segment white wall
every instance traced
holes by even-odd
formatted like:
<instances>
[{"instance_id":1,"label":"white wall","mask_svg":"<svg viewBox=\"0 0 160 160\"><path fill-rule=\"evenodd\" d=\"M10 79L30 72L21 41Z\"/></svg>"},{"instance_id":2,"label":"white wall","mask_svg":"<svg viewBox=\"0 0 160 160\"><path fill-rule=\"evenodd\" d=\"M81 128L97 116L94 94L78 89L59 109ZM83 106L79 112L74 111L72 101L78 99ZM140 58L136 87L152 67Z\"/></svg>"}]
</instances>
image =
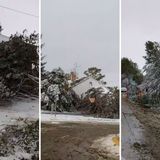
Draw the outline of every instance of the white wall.
<instances>
[{"instance_id":1,"label":"white wall","mask_svg":"<svg viewBox=\"0 0 160 160\"><path fill-rule=\"evenodd\" d=\"M99 87L103 88L105 94L106 93L108 92L108 89L106 88L101 84L97 81L92 78L90 78L82 82L74 87L73 88L73 89L78 96L81 97L82 94L85 95L85 92L90 89L94 87L95 88L99 88ZM90 82L92 82L92 87L90 83Z\"/></svg>"}]
</instances>

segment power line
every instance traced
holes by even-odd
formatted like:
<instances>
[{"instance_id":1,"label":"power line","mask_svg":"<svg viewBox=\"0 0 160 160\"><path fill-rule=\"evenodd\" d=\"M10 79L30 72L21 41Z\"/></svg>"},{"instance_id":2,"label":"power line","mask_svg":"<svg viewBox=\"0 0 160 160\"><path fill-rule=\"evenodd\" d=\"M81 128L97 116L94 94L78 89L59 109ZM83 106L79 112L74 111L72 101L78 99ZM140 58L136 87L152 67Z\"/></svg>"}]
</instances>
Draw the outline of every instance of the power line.
<instances>
[{"instance_id":1,"label":"power line","mask_svg":"<svg viewBox=\"0 0 160 160\"><path fill-rule=\"evenodd\" d=\"M2 8L15 12L27 15L27 16L31 16L37 18L39 17L36 15L35 15L25 12L11 8L5 6L1 6L0 4L0 8Z\"/></svg>"}]
</instances>

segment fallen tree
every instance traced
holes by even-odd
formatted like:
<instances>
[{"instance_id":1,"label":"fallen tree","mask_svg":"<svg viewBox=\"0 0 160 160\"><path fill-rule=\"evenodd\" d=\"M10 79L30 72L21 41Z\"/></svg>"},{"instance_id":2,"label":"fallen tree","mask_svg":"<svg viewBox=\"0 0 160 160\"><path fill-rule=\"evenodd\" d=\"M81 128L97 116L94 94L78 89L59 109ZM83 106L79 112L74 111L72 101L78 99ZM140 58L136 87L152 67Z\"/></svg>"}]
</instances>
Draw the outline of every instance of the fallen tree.
<instances>
[{"instance_id":1,"label":"fallen tree","mask_svg":"<svg viewBox=\"0 0 160 160\"><path fill-rule=\"evenodd\" d=\"M50 72L44 70L44 67L43 69L42 79L41 86L41 91L42 95L41 100L41 105L43 110L51 110L59 112L65 112L63 111L72 112L81 112L84 114L88 114L99 117L118 118L119 116L119 90L115 87L109 87L107 93L103 93L103 91L99 88L93 88L89 90L86 92L86 96L82 99L76 95L76 94L72 89L68 82L68 74L67 74L60 68L54 69ZM92 103L93 98L95 98L95 102Z\"/></svg>"},{"instance_id":2,"label":"fallen tree","mask_svg":"<svg viewBox=\"0 0 160 160\"><path fill-rule=\"evenodd\" d=\"M0 98L3 99L7 99L12 97L20 93L22 95L38 95L39 81L39 65L38 44L38 34L34 33L28 36L27 36L25 31L24 30L23 34L19 34L11 35L11 36L8 41L0 43L0 84L1 92L0 90L1 95Z\"/></svg>"},{"instance_id":3,"label":"fallen tree","mask_svg":"<svg viewBox=\"0 0 160 160\"><path fill-rule=\"evenodd\" d=\"M98 117L113 118L118 118L119 116L119 90L115 87L108 87L109 91L109 92L104 94L101 88L93 88L87 91L86 94L85 98L83 99L82 100L78 108L78 110L86 114L90 114Z\"/></svg>"}]
</instances>

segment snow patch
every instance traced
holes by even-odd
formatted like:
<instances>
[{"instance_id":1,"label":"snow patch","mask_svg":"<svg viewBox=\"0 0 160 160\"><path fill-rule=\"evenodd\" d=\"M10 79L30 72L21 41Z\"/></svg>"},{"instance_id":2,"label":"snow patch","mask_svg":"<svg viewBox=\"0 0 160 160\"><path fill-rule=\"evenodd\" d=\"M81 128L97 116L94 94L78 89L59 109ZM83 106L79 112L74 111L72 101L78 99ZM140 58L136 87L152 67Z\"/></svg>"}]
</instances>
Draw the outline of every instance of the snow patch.
<instances>
[{"instance_id":1,"label":"snow patch","mask_svg":"<svg viewBox=\"0 0 160 160\"><path fill-rule=\"evenodd\" d=\"M15 101L11 103L1 104L0 105L0 130L4 128L7 125L12 125L16 123L18 119L22 118L32 120L37 120L39 115L38 112L39 109L38 104L38 99L34 100L29 99L25 99L20 101Z\"/></svg>"},{"instance_id":2,"label":"snow patch","mask_svg":"<svg viewBox=\"0 0 160 160\"><path fill-rule=\"evenodd\" d=\"M23 159L30 160L32 156L32 155L29 154L24 152L16 152L15 155L11 155L7 157L0 157L0 160L18 160Z\"/></svg>"},{"instance_id":3,"label":"snow patch","mask_svg":"<svg viewBox=\"0 0 160 160\"><path fill-rule=\"evenodd\" d=\"M98 152L98 153L107 156L105 157L109 156L114 157L116 157L114 158L119 157L119 145L115 145L113 142L113 138L118 135L112 134L110 135L106 136L108 137L103 137L99 139L95 140L91 146L91 148Z\"/></svg>"}]
</instances>

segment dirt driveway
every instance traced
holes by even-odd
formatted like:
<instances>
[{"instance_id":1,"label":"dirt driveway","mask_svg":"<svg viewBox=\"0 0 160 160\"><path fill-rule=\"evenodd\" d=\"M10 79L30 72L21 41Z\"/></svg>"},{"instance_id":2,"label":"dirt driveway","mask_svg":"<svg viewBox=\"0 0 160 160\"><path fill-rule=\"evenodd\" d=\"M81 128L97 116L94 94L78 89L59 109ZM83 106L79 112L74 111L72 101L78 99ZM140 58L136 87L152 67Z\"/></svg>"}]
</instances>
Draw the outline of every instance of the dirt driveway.
<instances>
[{"instance_id":1,"label":"dirt driveway","mask_svg":"<svg viewBox=\"0 0 160 160\"><path fill-rule=\"evenodd\" d=\"M42 160L114 160L119 158L114 158L109 156L109 154L101 152L91 147L93 143L93 141L111 134L117 134L119 133L119 129L118 125L97 124L89 123L72 123L66 122L68 123L52 124L42 124Z\"/></svg>"}]
</instances>

